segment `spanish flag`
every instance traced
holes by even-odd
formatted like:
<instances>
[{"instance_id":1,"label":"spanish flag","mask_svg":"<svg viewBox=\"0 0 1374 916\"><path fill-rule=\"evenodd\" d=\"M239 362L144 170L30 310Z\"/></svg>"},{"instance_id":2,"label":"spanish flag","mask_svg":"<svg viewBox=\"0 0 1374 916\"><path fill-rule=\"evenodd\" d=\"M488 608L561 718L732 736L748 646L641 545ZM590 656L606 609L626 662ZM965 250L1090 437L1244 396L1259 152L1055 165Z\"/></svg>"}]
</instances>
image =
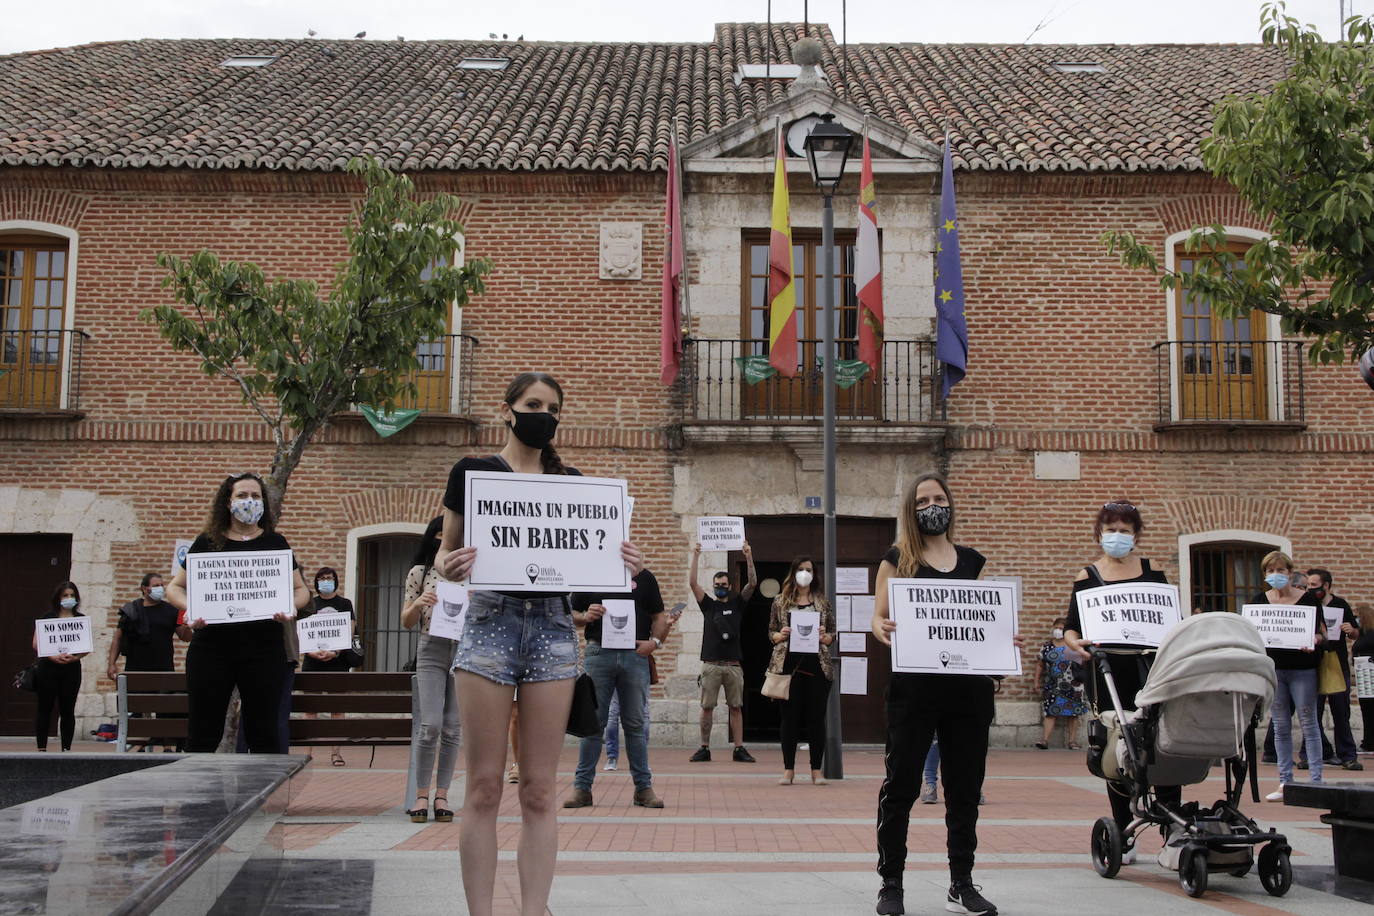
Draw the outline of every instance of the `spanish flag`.
<instances>
[{"instance_id":1,"label":"spanish flag","mask_svg":"<svg viewBox=\"0 0 1374 916\"><path fill-rule=\"evenodd\" d=\"M769 362L780 374L789 377L795 376L798 367L796 302L789 211L789 198L785 170L785 153L782 130L779 125L777 136L769 261L768 293L769 311Z\"/></svg>"}]
</instances>

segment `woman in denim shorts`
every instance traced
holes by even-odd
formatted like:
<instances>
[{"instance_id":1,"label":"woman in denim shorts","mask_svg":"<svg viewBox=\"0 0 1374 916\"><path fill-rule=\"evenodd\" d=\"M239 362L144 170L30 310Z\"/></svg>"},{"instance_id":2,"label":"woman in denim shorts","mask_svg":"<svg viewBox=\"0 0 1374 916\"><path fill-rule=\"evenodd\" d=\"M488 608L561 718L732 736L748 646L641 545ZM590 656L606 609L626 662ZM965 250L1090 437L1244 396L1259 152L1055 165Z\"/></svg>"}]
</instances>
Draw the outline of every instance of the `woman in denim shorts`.
<instances>
[{"instance_id":1,"label":"woman in denim shorts","mask_svg":"<svg viewBox=\"0 0 1374 916\"><path fill-rule=\"evenodd\" d=\"M508 593L477 591L470 594L465 627L455 658L467 777L460 841L460 861L467 906L472 916L490 916L498 854L496 820L504 784L507 736L513 702L518 704L521 833L518 864L521 888L521 914L545 914L557 852L556 774L578 669L577 638L566 593ZM444 500L443 538L437 564L449 581L466 581L472 568L477 548L462 545L466 474L472 470L578 475L578 470L565 466L551 445L563 403L563 391L555 379L544 373L521 373L509 386L499 413L508 430L506 445L496 456L463 458L451 470ZM627 542L621 548L627 566L636 575L643 566L642 554Z\"/></svg>"}]
</instances>

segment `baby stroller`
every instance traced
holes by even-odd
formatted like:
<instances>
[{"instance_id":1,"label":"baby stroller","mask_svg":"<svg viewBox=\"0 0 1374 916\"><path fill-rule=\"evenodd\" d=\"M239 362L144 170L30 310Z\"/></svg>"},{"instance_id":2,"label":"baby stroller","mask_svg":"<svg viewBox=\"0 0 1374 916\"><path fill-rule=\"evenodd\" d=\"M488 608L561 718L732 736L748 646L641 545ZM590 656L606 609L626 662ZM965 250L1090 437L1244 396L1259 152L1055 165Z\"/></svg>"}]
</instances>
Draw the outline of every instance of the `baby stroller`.
<instances>
[{"instance_id":1,"label":"baby stroller","mask_svg":"<svg viewBox=\"0 0 1374 916\"><path fill-rule=\"evenodd\" d=\"M1273 664L1255 627L1238 615L1209 612L1187 618L1165 635L1145 684L1136 697L1137 710L1124 713L1107 660L1109 651L1094 647L1092 654L1105 679L1112 708L1100 711L1089 727L1089 769L1108 782L1108 789L1128 796L1133 819L1124 832L1111 816L1100 818L1092 829L1091 850L1095 868L1104 878L1114 878L1121 866L1124 846L1151 825L1160 827L1165 843L1158 860L1162 866L1177 870L1181 887L1193 898L1204 895L1211 872L1243 877L1252 869L1257 846L1259 879L1269 895L1283 896L1291 886L1290 846L1272 827L1267 832L1238 809L1248 767L1256 802L1254 732L1262 705L1271 702L1276 682ZM1160 802L1151 787L1202 784L1217 759L1225 766L1226 795L1207 809L1194 803L1176 805Z\"/></svg>"}]
</instances>

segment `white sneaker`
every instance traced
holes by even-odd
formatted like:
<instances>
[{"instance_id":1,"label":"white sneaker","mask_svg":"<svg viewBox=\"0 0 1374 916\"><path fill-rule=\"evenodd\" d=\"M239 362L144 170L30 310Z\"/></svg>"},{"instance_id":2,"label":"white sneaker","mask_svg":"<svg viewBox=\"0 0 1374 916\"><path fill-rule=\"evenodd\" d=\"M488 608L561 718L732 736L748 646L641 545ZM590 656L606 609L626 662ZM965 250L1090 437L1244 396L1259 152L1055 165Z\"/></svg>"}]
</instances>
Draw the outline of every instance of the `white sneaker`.
<instances>
[{"instance_id":1,"label":"white sneaker","mask_svg":"<svg viewBox=\"0 0 1374 916\"><path fill-rule=\"evenodd\" d=\"M1282 788L1277 790L1266 795L1265 800L1273 802L1282 802L1284 799L1284 793Z\"/></svg>"},{"instance_id":2,"label":"white sneaker","mask_svg":"<svg viewBox=\"0 0 1374 916\"><path fill-rule=\"evenodd\" d=\"M1123 866L1128 865L1133 865L1137 860L1137 852L1134 843L1124 849L1122 855L1121 862Z\"/></svg>"},{"instance_id":3,"label":"white sneaker","mask_svg":"<svg viewBox=\"0 0 1374 916\"><path fill-rule=\"evenodd\" d=\"M617 758L612 757L608 758L604 766L604 771L613 771L617 770Z\"/></svg>"}]
</instances>

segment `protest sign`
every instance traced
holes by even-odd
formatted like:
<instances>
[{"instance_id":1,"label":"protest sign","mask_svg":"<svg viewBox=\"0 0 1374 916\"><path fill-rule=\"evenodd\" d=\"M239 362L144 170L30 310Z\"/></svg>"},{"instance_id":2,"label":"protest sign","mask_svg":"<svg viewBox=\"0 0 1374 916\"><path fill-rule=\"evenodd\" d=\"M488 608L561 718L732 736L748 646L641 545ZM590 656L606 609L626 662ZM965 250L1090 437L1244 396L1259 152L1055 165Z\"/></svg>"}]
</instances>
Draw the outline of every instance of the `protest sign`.
<instances>
[{"instance_id":1,"label":"protest sign","mask_svg":"<svg viewBox=\"0 0 1374 916\"><path fill-rule=\"evenodd\" d=\"M347 613L319 613L296 621L300 653L328 651L341 651L352 647L352 619Z\"/></svg>"},{"instance_id":2,"label":"protest sign","mask_svg":"<svg viewBox=\"0 0 1374 916\"><path fill-rule=\"evenodd\" d=\"M621 555L621 545L626 539L626 482L621 479L474 471L467 473L464 524L464 544L478 548L467 584L470 589L516 592L629 592L630 576Z\"/></svg>"},{"instance_id":3,"label":"protest sign","mask_svg":"<svg viewBox=\"0 0 1374 916\"><path fill-rule=\"evenodd\" d=\"M88 653L93 651L93 636L90 618L85 616L39 618L35 623L38 657L49 657L61 654L71 654Z\"/></svg>"},{"instance_id":4,"label":"protest sign","mask_svg":"<svg viewBox=\"0 0 1374 916\"><path fill-rule=\"evenodd\" d=\"M1018 629L1019 588L1016 582L945 579L893 579L889 580L889 612L897 626L892 637L892 671L899 673L927 673L1021 675L1021 654L1011 639Z\"/></svg>"},{"instance_id":5,"label":"protest sign","mask_svg":"<svg viewBox=\"0 0 1374 916\"><path fill-rule=\"evenodd\" d=\"M449 639L456 641L460 640L463 632L469 600L468 588L460 584L440 580L436 585L436 602L431 611L428 632L430 636Z\"/></svg>"},{"instance_id":6,"label":"protest sign","mask_svg":"<svg viewBox=\"0 0 1374 916\"><path fill-rule=\"evenodd\" d=\"M698 540L703 551L742 550L745 538L743 517L698 517Z\"/></svg>"},{"instance_id":7,"label":"protest sign","mask_svg":"<svg viewBox=\"0 0 1374 916\"><path fill-rule=\"evenodd\" d=\"M1082 628L1082 637L1090 642L1157 648L1168 631L1181 620L1178 587L1170 584L1143 582L1131 582L1085 589L1077 593L1077 602Z\"/></svg>"},{"instance_id":8,"label":"protest sign","mask_svg":"<svg viewBox=\"0 0 1374 916\"><path fill-rule=\"evenodd\" d=\"M1354 658L1354 663L1352 667L1352 674L1355 685L1357 697L1361 699L1374 699L1374 658L1362 656Z\"/></svg>"},{"instance_id":9,"label":"protest sign","mask_svg":"<svg viewBox=\"0 0 1374 916\"><path fill-rule=\"evenodd\" d=\"M632 599L605 599L602 603L606 610L601 619L601 647L608 649L634 649L636 642L636 613L635 604Z\"/></svg>"},{"instance_id":10,"label":"protest sign","mask_svg":"<svg viewBox=\"0 0 1374 916\"><path fill-rule=\"evenodd\" d=\"M842 695L857 695L862 696L867 694L868 670L868 659L864 657L846 657L841 660L840 681L840 691Z\"/></svg>"},{"instance_id":11,"label":"protest sign","mask_svg":"<svg viewBox=\"0 0 1374 916\"><path fill-rule=\"evenodd\" d=\"M820 614L816 611L792 610L790 614L790 627L789 648L790 652L815 654L819 652L820 622Z\"/></svg>"},{"instance_id":12,"label":"protest sign","mask_svg":"<svg viewBox=\"0 0 1374 916\"><path fill-rule=\"evenodd\" d=\"M1283 649L1293 649L1314 648L1317 608L1300 604L1246 604L1241 607L1241 615L1255 625L1264 640L1266 648Z\"/></svg>"},{"instance_id":13,"label":"protest sign","mask_svg":"<svg viewBox=\"0 0 1374 916\"><path fill-rule=\"evenodd\" d=\"M1341 625L1344 620L1345 609L1339 606L1323 605L1323 612L1326 629L1327 639L1339 639Z\"/></svg>"},{"instance_id":14,"label":"protest sign","mask_svg":"<svg viewBox=\"0 0 1374 916\"><path fill-rule=\"evenodd\" d=\"M208 624L220 624L272 618L277 612L294 616L292 551L288 550L234 551L187 554L186 559L187 621L202 619Z\"/></svg>"},{"instance_id":15,"label":"protest sign","mask_svg":"<svg viewBox=\"0 0 1374 916\"><path fill-rule=\"evenodd\" d=\"M174 543L174 547L173 560L171 568L171 575L174 576L185 567L185 559L191 546L194 542L190 539L177 539Z\"/></svg>"},{"instance_id":16,"label":"protest sign","mask_svg":"<svg viewBox=\"0 0 1374 916\"><path fill-rule=\"evenodd\" d=\"M864 567L837 567L835 589L837 594L865 594L869 593L868 580L868 569Z\"/></svg>"}]
</instances>

